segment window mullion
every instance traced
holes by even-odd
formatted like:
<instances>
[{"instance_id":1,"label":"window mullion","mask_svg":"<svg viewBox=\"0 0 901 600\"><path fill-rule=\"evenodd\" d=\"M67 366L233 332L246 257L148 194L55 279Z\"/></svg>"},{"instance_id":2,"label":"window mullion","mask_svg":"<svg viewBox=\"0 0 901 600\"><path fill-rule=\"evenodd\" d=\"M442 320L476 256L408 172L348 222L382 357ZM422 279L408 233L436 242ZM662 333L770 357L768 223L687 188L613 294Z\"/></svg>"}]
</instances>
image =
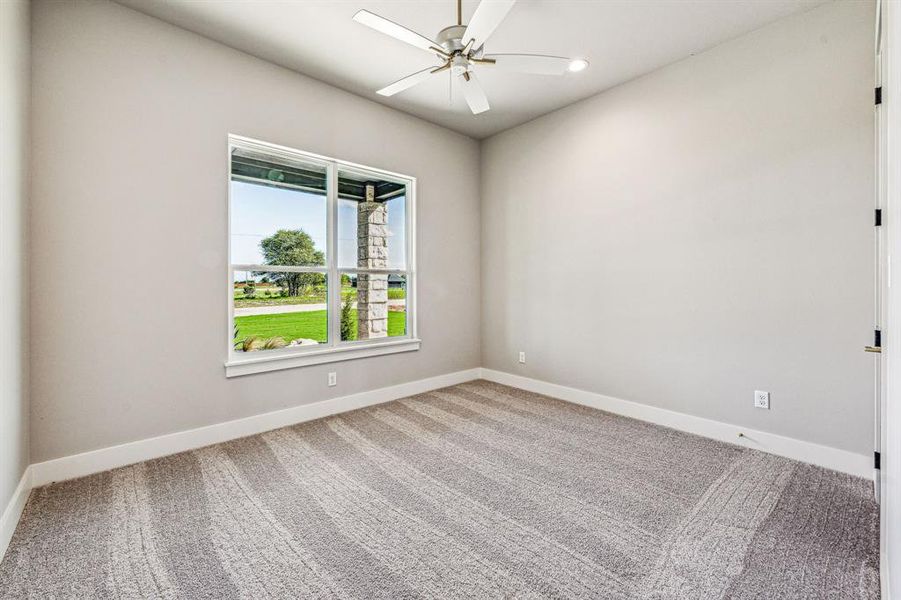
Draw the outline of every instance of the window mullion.
<instances>
[{"instance_id":1,"label":"window mullion","mask_svg":"<svg viewBox=\"0 0 901 600\"><path fill-rule=\"evenodd\" d=\"M408 184L405 200L405 265L407 270L406 279L405 305L406 311L406 331L408 336L418 337L416 318L416 258L415 254L416 242L415 218L416 184L414 180Z\"/></svg>"},{"instance_id":2,"label":"window mullion","mask_svg":"<svg viewBox=\"0 0 901 600\"><path fill-rule=\"evenodd\" d=\"M301 273L328 273L328 265L316 266L308 266L276 265L254 264L232 264L231 269L238 271L245 271L257 273L274 272Z\"/></svg>"},{"instance_id":3,"label":"window mullion","mask_svg":"<svg viewBox=\"0 0 901 600\"><path fill-rule=\"evenodd\" d=\"M396 274L400 275L408 273L408 269L400 269L384 268L386 269L370 268L355 267L351 268L338 268L337 271L342 274L362 273L379 274Z\"/></svg>"},{"instance_id":4,"label":"window mullion","mask_svg":"<svg viewBox=\"0 0 901 600\"><path fill-rule=\"evenodd\" d=\"M337 346L340 342L340 320L341 278L337 266L338 262L337 235L338 187L337 166L332 161L327 168L328 181L327 186L327 261L328 269L327 284L328 300L327 306L328 338L328 345L332 347Z\"/></svg>"},{"instance_id":5,"label":"window mullion","mask_svg":"<svg viewBox=\"0 0 901 600\"><path fill-rule=\"evenodd\" d=\"M235 273L235 269L229 264L228 275L228 333L227 331L229 341L228 350L228 355L230 358L234 356L235 341L234 336L235 326L234 303L234 293L235 285L234 281Z\"/></svg>"}]
</instances>

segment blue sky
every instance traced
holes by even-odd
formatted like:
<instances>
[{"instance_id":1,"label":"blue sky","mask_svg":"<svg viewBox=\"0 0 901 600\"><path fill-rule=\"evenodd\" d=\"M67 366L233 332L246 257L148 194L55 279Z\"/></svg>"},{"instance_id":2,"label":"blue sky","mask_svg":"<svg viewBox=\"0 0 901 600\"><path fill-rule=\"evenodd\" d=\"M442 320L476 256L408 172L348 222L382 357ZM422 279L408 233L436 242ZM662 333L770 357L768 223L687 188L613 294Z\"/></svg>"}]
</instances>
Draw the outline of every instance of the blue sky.
<instances>
[{"instance_id":1,"label":"blue sky","mask_svg":"<svg viewBox=\"0 0 901 600\"><path fill-rule=\"evenodd\" d=\"M302 229L312 237L317 249L326 254L326 196L236 181L232 181L231 204L231 263L236 264L260 264L264 262L259 246L260 241L280 229ZM338 231L339 267L356 267L356 202L339 199L338 216ZM404 269L404 197L388 200L389 268Z\"/></svg>"}]
</instances>

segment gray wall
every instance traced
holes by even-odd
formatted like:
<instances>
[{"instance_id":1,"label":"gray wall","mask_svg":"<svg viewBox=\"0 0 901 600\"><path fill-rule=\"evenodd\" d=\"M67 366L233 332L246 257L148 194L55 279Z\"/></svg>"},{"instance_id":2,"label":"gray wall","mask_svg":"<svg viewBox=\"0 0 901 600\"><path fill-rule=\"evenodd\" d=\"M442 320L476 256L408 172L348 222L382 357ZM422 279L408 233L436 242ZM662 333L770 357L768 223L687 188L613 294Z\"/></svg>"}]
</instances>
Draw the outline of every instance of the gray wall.
<instances>
[{"instance_id":1,"label":"gray wall","mask_svg":"<svg viewBox=\"0 0 901 600\"><path fill-rule=\"evenodd\" d=\"M478 366L480 310L479 271L479 147L475 141L272 65L118 5L103 2L37 3L34 8L34 160L32 250L32 462L38 461ZM223 368L227 341L226 224L227 156L226 135L232 132L418 177L419 332L424 343L418 352L228 379ZM337 370L339 386L328 389L326 372Z\"/></svg>"},{"instance_id":2,"label":"gray wall","mask_svg":"<svg viewBox=\"0 0 901 600\"><path fill-rule=\"evenodd\" d=\"M871 358L860 351L872 326L872 4L833 3L776 24L488 140L481 147L473 140L348 94L111 3L38 3L34 6L33 195L31 238L32 462L477 366L485 366L863 453L871 452L872 408ZM237 133L419 177L420 352L229 379L223 369L226 328L226 133ZM772 411L752 409L753 389L772 392ZM325 386L329 370L338 370L339 386ZM528 364L515 363L519 350L527 351Z\"/></svg>"},{"instance_id":3,"label":"gray wall","mask_svg":"<svg viewBox=\"0 0 901 600\"><path fill-rule=\"evenodd\" d=\"M0 123L0 280L4 288L0 292L0 321L3 325L3 342L0 346L0 514L5 509L28 464L27 331L27 281L25 264L28 181L28 114L30 98L30 7L27 0L3 0L0 4Z\"/></svg>"},{"instance_id":4,"label":"gray wall","mask_svg":"<svg viewBox=\"0 0 901 600\"><path fill-rule=\"evenodd\" d=\"M841 2L790 18L484 141L482 149L482 346L483 366L865 454L872 452L873 409L872 358L861 351L871 340L873 301L873 2ZM771 391L771 411L753 409L754 389ZM519 350L527 352L527 365L516 364Z\"/></svg>"}]
</instances>

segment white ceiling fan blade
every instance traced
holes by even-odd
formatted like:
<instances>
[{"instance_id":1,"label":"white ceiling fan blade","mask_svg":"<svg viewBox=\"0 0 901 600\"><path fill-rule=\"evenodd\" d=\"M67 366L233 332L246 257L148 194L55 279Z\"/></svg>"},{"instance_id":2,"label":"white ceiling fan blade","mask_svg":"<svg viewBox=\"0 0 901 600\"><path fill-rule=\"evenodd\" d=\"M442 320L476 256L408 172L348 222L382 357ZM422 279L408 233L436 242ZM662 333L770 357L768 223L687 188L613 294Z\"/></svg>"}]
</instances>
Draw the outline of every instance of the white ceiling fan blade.
<instances>
[{"instance_id":1,"label":"white ceiling fan blade","mask_svg":"<svg viewBox=\"0 0 901 600\"><path fill-rule=\"evenodd\" d=\"M399 80L377 91L378 94L384 96L391 96L414 86L428 79L436 69L433 66L410 75Z\"/></svg>"},{"instance_id":2,"label":"white ceiling fan blade","mask_svg":"<svg viewBox=\"0 0 901 600\"><path fill-rule=\"evenodd\" d=\"M473 114L479 114L486 111L490 108L487 97L483 89L476 79L473 73L470 72L461 77L461 86L465 100Z\"/></svg>"},{"instance_id":3,"label":"white ceiling fan blade","mask_svg":"<svg viewBox=\"0 0 901 600\"><path fill-rule=\"evenodd\" d=\"M564 75L569 69L573 60L563 57L540 55L514 54L495 54L482 56L483 59L491 59L495 61L492 67L505 71L543 75Z\"/></svg>"},{"instance_id":4,"label":"white ceiling fan blade","mask_svg":"<svg viewBox=\"0 0 901 600\"><path fill-rule=\"evenodd\" d=\"M477 8L464 33L462 40L463 44L468 44L470 40L474 40L472 47L477 49L482 46L509 12L516 0L482 0Z\"/></svg>"},{"instance_id":5,"label":"white ceiling fan blade","mask_svg":"<svg viewBox=\"0 0 901 600\"><path fill-rule=\"evenodd\" d=\"M431 40L419 34L383 17L377 15L366 10L359 10L352 19L375 30L423 50L445 54L437 44Z\"/></svg>"}]
</instances>

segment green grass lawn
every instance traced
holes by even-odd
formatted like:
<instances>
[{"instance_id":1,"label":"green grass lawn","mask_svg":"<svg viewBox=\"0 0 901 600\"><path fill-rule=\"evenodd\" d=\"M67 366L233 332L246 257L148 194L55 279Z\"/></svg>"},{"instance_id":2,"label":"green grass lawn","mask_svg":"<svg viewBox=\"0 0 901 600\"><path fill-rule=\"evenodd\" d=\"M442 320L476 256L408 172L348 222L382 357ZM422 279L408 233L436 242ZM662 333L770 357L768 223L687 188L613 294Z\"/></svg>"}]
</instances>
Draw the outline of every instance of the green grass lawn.
<instances>
[{"instance_id":1,"label":"green grass lawn","mask_svg":"<svg viewBox=\"0 0 901 600\"><path fill-rule=\"evenodd\" d=\"M241 308L260 306L326 303L325 291L315 292L305 295L291 297L278 295L278 287L273 286L268 288L258 287L253 298L247 298L240 287L236 287L234 293L234 307ZM388 293L389 299L405 299L405 290L401 288L389 288ZM342 292L342 297L349 293L356 293L356 289L351 287L343 287Z\"/></svg>"},{"instance_id":2,"label":"green grass lawn","mask_svg":"<svg viewBox=\"0 0 901 600\"><path fill-rule=\"evenodd\" d=\"M235 341L242 340L249 336L258 336L262 338L281 337L287 342L300 338L314 339L322 343L327 342L327 310L317 311L263 315L239 316L235 318L235 323L238 328L238 336ZM388 311L388 336L405 336L405 312ZM352 339L356 339L356 321L357 311L353 309L354 334Z\"/></svg>"}]
</instances>

